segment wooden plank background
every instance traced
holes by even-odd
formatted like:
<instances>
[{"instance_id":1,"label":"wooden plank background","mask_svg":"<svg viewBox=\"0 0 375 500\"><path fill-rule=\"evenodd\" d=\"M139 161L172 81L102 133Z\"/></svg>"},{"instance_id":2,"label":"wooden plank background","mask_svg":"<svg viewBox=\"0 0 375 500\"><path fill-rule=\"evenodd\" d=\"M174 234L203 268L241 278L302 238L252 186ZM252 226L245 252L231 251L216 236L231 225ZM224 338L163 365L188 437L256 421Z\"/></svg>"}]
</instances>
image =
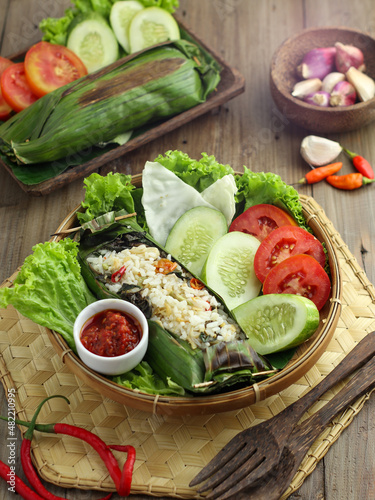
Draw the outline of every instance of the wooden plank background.
<instances>
[{"instance_id":1,"label":"wooden plank background","mask_svg":"<svg viewBox=\"0 0 375 500\"><path fill-rule=\"evenodd\" d=\"M295 126L279 113L271 98L268 82L271 57L279 45L288 37L308 27L319 26L345 26L361 29L375 37L375 12L373 0L330 2L317 0L180 0L179 15L191 29L227 61L241 71L247 81L245 93L214 111L100 169L100 173L105 174L110 171L120 171L128 174L141 172L144 162L170 149L180 149L197 159L203 151L214 155L220 162L229 164L238 171L245 165L255 171L272 171L278 174L288 183L296 183L306 172L306 166L299 153L300 142L308 132ZM63 218L83 199L83 184L79 180L45 197L33 198L26 195L6 172L0 171L0 241L1 281L11 275L31 251L33 245L48 239ZM291 498L305 500L336 500L375 499L375 398L372 398L297 492ZM375 216L374 186L370 186L354 192L339 192L322 183L313 187L299 187L301 193L314 196L364 269L371 282L375 282ZM66 0L0 0L0 55L6 56L26 48L40 39L38 24L42 18L61 15L70 2ZM375 164L374 124L354 132L330 136L350 149L359 152ZM95 499L102 496L96 492L70 491L47 485L55 494L68 499ZM0 482L0 498L11 498L5 482ZM7 403L4 393L1 389L1 414L7 414ZM0 426L0 443L5 441L6 426ZM7 461L7 449L0 446L0 459ZM352 170L349 162L343 166L344 174ZM131 497L138 500L148 497L137 495ZM18 447L22 439L18 436Z\"/></svg>"}]
</instances>

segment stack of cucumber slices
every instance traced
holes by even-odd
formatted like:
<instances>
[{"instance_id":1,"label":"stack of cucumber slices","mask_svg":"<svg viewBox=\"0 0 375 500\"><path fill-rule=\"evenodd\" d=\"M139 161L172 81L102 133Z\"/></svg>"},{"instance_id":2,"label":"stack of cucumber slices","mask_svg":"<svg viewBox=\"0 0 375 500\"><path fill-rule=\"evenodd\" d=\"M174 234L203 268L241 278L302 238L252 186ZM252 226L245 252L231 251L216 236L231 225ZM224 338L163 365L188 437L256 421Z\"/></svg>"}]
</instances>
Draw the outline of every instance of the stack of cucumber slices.
<instances>
[{"instance_id":1,"label":"stack of cucumber slices","mask_svg":"<svg viewBox=\"0 0 375 500\"><path fill-rule=\"evenodd\" d=\"M116 61L120 57L119 45L127 55L136 52L161 42L180 39L180 32L177 22L170 13L159 7L145 7L138 0L120 0L113 4L108 23L106 19L97 13L77 17L70 26L66 45L82 59L89 73L95 71Z\"/></svg>"}]
</instances>

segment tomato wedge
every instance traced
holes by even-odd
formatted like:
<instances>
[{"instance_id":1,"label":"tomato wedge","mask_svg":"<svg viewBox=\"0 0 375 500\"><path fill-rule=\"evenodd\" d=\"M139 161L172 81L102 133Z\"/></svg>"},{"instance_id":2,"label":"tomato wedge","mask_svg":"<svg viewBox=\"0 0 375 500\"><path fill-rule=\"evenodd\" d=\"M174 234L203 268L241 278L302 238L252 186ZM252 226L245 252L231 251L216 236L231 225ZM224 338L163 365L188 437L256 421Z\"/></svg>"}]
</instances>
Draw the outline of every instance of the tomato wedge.
<instances>
[{"instance_id":1,"label":"tomato wedge","mask_svg":"<svg viewBox=\"0 0 375 500\"><path fill-rule=\"evenodd\" d=\"M28 83L33 92L36 96L40 97L87 74L87 69L79 57L67 47L49 43L50 42L41 41L30 48L26 54L25 59L25 72Z\"/></svg>"},{"instance_id":2,"label":"tomato wedge","mask_svg":"<svg viewBox=\"0 0 375 500\"><path fill-rule=\"evenodd\" d=\"M312 257L308 255L296 255L288 258L273 268L268 274L263 285L263 291L264 295L277 293L294 294L308 298L313 302L319 310L323 307L329 297L331 289L330 279L325 271L319 263Z\"/></svg>"},{"instance_id":3,"label":"tomato wedge","mask_svg":"<svg viewBox=\"0 0 375 500\"><path fill-rule=\"evenodd\" d=\"M306 230L297 226L283 226L274 230L263 240L258 249L255 256L254 263L255 274L262 283L265 279L270 270L284 260L292 256L300 254L305 254L314 257L323 268L326 260L325 252L322 245L319 240Z\"/></svg>"},{"instance_id":4,"label":"tomato wedge","mask_svg":"<svg viewBox=\"0 0 375 500\"><path fill-rule=\"evenodd\" d=\"M297 226L296 221L285 211L273 205L267 204L259 204L251 207L246 210L232 222L228 231L240 231L255 236L259 241L263 241L267 237L270 232L279 227L287 225Z\"/></svg>"},{"instance_id":5,"label":"tomato wedge","mask_svg":"<svg viewBox=\"0 0 375 500\"><path fill-rule=\"evenodd\" d=\"M21 111L35 102L39 98L34 95L27 82L25 74L24 63L15 63L5 69L2 74L0 81L2 94L4 99L13 110L17 112Z\"/></svg>"},{"instance_id":6,"label":"tomato wedge","mask_svg":"<svg viewBox=\"0 0 375 500\"><path fill-rule=\"evenodd\" d=\"M12 109L9 105L4 99L2 95L1 88L0 89L0 120L4 121L8 119L10 116L13 110ZM0 56L0 77L5 69L13 64L14 64L10 59L4 58Z\"/></svg>"}]
</instances>

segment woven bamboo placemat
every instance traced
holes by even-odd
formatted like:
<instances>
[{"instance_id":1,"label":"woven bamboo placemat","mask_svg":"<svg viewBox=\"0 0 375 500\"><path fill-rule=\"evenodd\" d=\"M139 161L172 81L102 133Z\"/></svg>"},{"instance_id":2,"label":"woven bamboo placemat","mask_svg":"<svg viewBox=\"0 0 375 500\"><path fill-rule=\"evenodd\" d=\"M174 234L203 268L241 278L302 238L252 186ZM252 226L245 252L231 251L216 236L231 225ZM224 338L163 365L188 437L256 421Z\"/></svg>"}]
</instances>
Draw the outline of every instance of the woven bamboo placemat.
<instances>
[{"instance_id":1,"label":"woven bamboo placemat","mask_svg":"<svg viewBox=\"0 0 375 500\"><path fill-rule=\"evenodd\" d=\"M201 498L194 490L188 487L190 481L227 442L239 432L273 416L300 397L329 373L364 336L375 329L375 289L322 209L311 197L306 202L325 227L335 246L341 269L342 281L342 310L335 333L326 351L312 369L296 383L280 393L244 409L212 415L179 417L155 415L126 407L97 393L68 370L51 345L46 329L23 317L12 306L0 311L0 376L5 389L17 389L16 406L18 417L29 421L42 398L55 394L65 395L70 401L70 406L61 399L52 399L44 407L37 421L45 423L63 422L84 427L99 435L108 444L132 444L137 452L131 493L182 498ZM40 474L45 480L63 487L114 491L114 485L99 457L87 444L70 437L36 433L32 448L34 462ZM299 488L307 475L311 473L333 443L361 409L371 393L360 399L326 428L307 454L283 499ZM314 412L341 389L343 383L325 395L314 407ZM119 452L115 452L122 467L124 458ZM2 285L9 286L16 274Z\"/></svg>"}]
</instances>

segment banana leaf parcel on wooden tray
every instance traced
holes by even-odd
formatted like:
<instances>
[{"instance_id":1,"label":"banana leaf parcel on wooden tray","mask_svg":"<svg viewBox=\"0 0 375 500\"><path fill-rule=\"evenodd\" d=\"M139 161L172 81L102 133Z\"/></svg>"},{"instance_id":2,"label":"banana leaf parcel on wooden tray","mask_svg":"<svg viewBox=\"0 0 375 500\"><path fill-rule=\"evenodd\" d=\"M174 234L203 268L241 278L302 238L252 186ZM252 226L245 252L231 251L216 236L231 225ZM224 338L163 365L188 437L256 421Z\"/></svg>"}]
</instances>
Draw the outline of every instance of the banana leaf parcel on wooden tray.
<instances>
[{"instance_id":1,"label":"banana leaf parcel on wooden tray","mask_svg":"<svg viewBox=\"0 0 375 500\"><path fill-rule=\"evenodd\" d=\"M31 185L53 178L70 167L79 165L103 153L104 149L119 146L114 142L119 135L133 131L178 114L204 102L220 81L221 66L216 60L193 43L185 39L156 46L133 56L127 57L56 90L48 94L0 126L0 145L1 159L11 168L14 175L23 183Z\"/></svg>"}]
</instances>

